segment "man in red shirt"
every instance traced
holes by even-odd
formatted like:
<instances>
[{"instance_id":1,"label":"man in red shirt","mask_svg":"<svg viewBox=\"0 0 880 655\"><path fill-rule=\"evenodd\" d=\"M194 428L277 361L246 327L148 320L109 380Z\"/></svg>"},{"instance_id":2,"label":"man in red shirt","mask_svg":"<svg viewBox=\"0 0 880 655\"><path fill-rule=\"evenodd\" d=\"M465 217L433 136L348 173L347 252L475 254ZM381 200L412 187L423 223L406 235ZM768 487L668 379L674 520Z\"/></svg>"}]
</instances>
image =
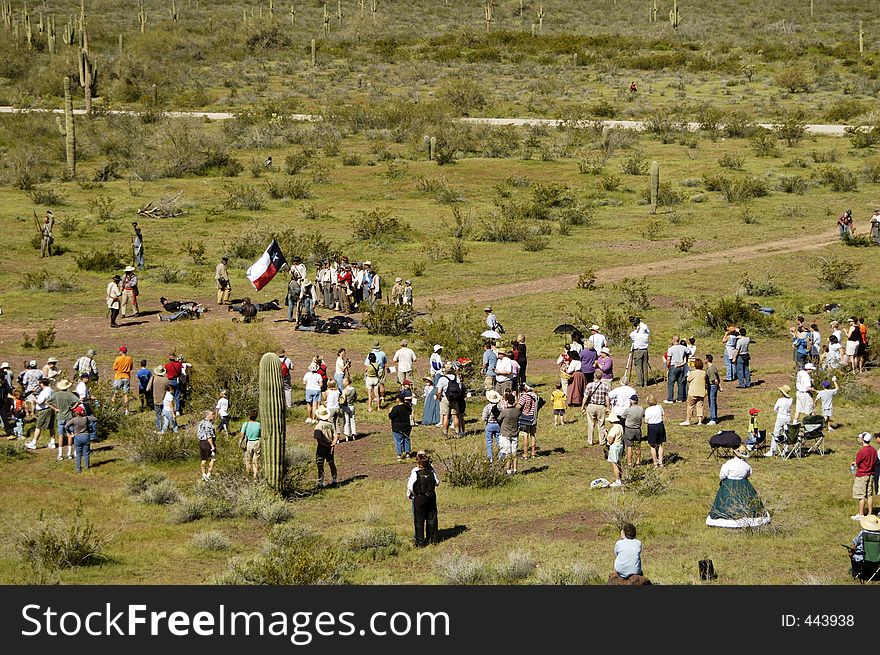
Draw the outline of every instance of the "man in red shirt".
<instances>
[{"instance_id":1,"label":"man in red shirt","mask_svg":"<svg viewBox=\"0 0 880 655\"><path fill-rule=\"evenodd\" d=\"M855 471L855 477L853 487L853 498L858 500L858 513L850 518L857 521L864 516L873 514L873 496L875 492L874 486L875 482L874 477L875 468L878 462L878 451L871 445L872 437L871 433L864 432L859 435L863 445L858 452L854 463ZM867 504L867 513L865 510Z\"/></svg>"},{"instance_id":2,"label":"man in red shirt","mask_svg":"<svg viewBox=\"0 0 880 655\"><path fill-rule=\"evenodd\" d=\"M178 416L180 415L180 400L181 396L180 383L180 376L182 372L182 365L176 355L172 353L169 357L169 362L165 364L166 377L174 397L175 411Z\"/></svg>"},{"instance_id":3,"label":"man in red shirt","mask_svg":"<svg viewBox=\"0 0 880 655\"><path fill-rule=\"evenodd\" d=\"M353 277L350 265L346 262L342 262L338 269L337 275L338 285L337 290L340 309L347 314L351 313L350 293L352 293L352 289Z\"/></svg>"}]
</instances>

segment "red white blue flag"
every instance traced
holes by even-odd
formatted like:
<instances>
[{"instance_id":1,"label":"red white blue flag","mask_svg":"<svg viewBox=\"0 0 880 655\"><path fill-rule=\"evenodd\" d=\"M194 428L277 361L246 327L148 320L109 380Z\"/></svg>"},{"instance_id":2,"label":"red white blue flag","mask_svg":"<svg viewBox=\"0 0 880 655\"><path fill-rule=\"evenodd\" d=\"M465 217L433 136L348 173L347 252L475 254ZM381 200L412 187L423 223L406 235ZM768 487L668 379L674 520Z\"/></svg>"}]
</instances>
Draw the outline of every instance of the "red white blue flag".
<instances>
[{"instance_id":1,"label":"red white blue flag","mask_svg":"<svg viewBox=\"0 0 880 655\"><path fill-rule=\"evenodd\" d=\"M247 277L251 282L257 291L266 286L283 267L287 265L286 259L281 251L277 241L273 240L261 256L252 266L247 269Z\"/></svg>"}]
</instances>

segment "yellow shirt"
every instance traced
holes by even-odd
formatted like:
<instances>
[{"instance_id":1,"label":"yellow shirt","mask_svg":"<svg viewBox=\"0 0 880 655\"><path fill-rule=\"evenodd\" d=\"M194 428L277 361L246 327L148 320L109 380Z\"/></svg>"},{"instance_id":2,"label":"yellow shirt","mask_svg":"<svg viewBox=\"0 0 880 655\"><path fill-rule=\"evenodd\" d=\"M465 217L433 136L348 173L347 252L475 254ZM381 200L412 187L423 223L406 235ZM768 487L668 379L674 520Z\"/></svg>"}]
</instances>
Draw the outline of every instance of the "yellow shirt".
<instances>
[{"instance_id":1,"label":"yellow shirt","mask_svg":"<svg viewBox=\"0 0 880 655\"><path fill-rule=\"evenodd\" d=\"M133 361L132 357L121 354L115 358L113 365L114 375L114 380L123 379L130 379L133 366Z\"/></svg>"},{"instance_id":2,"label":"yellow shirt","mask_svg":"<svg viewBox=\"0 0 880 655\"><path fill-rule=\"evenodd\" d=\"M551 398L553 405L553 410L564 410L566 406L566 396L561 390L557 389L551 393Z\"/></svg>"}]
</instances>

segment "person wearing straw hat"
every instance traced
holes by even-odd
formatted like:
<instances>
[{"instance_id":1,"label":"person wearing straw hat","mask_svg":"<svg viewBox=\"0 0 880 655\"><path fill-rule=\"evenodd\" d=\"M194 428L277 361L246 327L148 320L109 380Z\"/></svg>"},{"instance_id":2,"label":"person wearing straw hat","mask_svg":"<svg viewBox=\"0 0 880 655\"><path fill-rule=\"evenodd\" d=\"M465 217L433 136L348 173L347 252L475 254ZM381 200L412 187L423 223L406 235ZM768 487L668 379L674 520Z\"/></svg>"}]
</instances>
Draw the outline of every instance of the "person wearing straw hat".
<instances>
[{"instance_id":1,"label":"person wearing straw hat","mask_svg":"<svg viewBox=\"0 0 880 655\"><path fill-rule=\"evenodd\" d=\"M390 303L397 306L403 305L403 289L404 291L403 280L401 277L396 277L390 293Z\"/></svg>"},{"instance_id":2,"label":"person wearing straw hat","mask_svg":"<svg viewBox=\"0 0 880 655\"><path fill-rule=\"evenodd\" d=\"M62 450L66 442L67 448L67 459L73 459L73 437L65 431L65 425L73 416L73 408L80 404L80 398L71 391L72 383L66 379L60 379L56 385L56 389L48 400L49 406L54 410L56 418L56 432L58 436L57 461L63 460Z\"/></svg>"},{"instance_id":3,"label":"person wearing straw hat","mask_svg":"<svg viewBox=\"0 0 880 655\"><path fill-rule=\"evenodd\" d=\"M752 468L748 463L749 451L743 443L734 452L734 456L722 465L719 475L720 484L706 521L706 526L729 528L760 527L770 522L771 518L748 478L752 475Z\"/></svg>"},{"instance_id":4,"label":"person wearing straw hat","mask_svg":"<svg viewBox=\"0 0 880 655\"><path fill-rule=\"evenodd\" d=\"M414 524L414 540L417 548L439 543L439 536L436 493L436 487L440 484L440 480L432 466L430 454L421 449L415 456L417 466L412 469L407 484L407 495L412 501Z\"/></svg>"},{"instance_id":5,"label":"person wearing straw hat","mask_svg":"<svg viewBox=\"0 0 880 655\"><path fill-rule=\"evenodd\" d=\"M600 332L601 328L596 324L594 324L589 327L590 335L589 339L592 341L594 349L599 352L608 345L606 337Z\"/></svg>"},{"instance_id":6,"label":"person wearing straw hat","mask_svg":"<svg viewBox=\"0 0 880 655\"><path fill-rule=\"evenodd\" d=\"M215 280L217 291L217 305L229 305L231 297L231 283L228 270L228 257L222 256L215 269Z\"/></svg>"},{"instance_id":7,"label":"person wearing straw hat","mask_svg":"<svg viewBox=\"0 0 880 655\"><path fill-rule=\"evenodd\" d=\"M771 435L770 448L768 452L763 455L766 457L771 457L775 455L779 442L784 441L787 427L792 422L791 411L793 401L791 397L791 387L788 385L784 385L778 388L781 395L776 401L773 410L776 414L776 420Z\"/></svg>"},{"instance_id":8,"label":"person wearing straw hat","mask_svg":"<svg viewBox=\"0 0 880 655\"><path fill-rule=\"evenodd\" d=\"M55 411L50 405L49 400L53 393L48 379L40 378L40 388L34 399L36 415L37 419L35 431L31 441L25 444L26 448L33 450L37 448L37 444L42 432L48 431L50 436L48 447L55 448Z\"/></svg>"},{"instance_id":9,"label":"person wearing straw hat","mask_svg":"<svg viewBox=\"0 0 880 655\"><path fill-rule=\"evenodd\" d=\"M852 465L854 471L853 498L858 501L858 514L850 516L854 520L860 520L864 515L873 515L873 497L876 491L874 473L878 463L878 451L870 444L874 436L868 432L862 432L859 437L862 446L858 452Z\"/></svg>"},{"instance_id":10,"label":"person wearing straw hat","mask_svg":"<svg viewBox=\"0 0 880 655\"><path fill-rule=\"evenodd\" d=\"M45 365L42 370L42 377L50 380L50 383L54 385L55 381L62 374L58 367L58 359L55 357L49 357Z\"/></svg>"},{"instance_id":11,"label":"person wearing straw hat","mask_svg":"<svg viewBox=\"0 0 880 655\"><path fill-rule=\"evenodd\" d=\"M413 368L414 364L418 359L416 354L408 345L408 341L405 339L400 342L400 348L394 354L391 360L397 364L397 381L402 386L405 380L413 381Z\"/></svg>"},{"instance_id":12,"label":"person wearing straw hat","mask_svg":"<svg viewBox=\"0 0 880 655\"><path fill-rule=\"evenodd\" d=\"M875 209L870 220L870 238L874 241L875 245L880 245L880 209Z\"/></svg>"},{"instance_id":13,"label":"person wearing straw hat","mask_svg":"<svg viewBox=\"0 0 880 655\"><path fill-rule=\"evenodd\" d=\"M139 311L137 299L138 293L138 281L135 266L127 266L124 270L124 274L122 280L122 297L121 316L125 318L138 315ZM133 309L133 313L129 314L129 309Z\"/></svg>"},{"instance_id":14,"label":"person wearing straw hat","mask_svg":"<svg viewBox=\"0 0 880 655\"><path fill-rule=\"evenodd\" d=\"M852 545L849 549L851 562L851 574L853 578L860 579L869 579L876 570L877 564L872 562L867 568L865 565L865 556L864 539L867 534L875 535L880 534L880 518L874 514L866 516L862 516L859 520L861 530L852 541Z\"/></svg>"},{"instance_id":15,"label":"person wearing straw hat","mask_svg":"<svg viewBox=\"0 0 880 655\"><path fill-rule=\"evenodd\" d=\"M156 432L162 431L163 416L163 403L166 392L170 390L170 384L166 375L166 370L164 366L160 365L153 368L153 375L150 381L148 389L152 392L154 412L155 410Z\"/></svg>"},{"instance_id":16,"label":"person wearing straw hat","mask_svg":"<svg viewBox=\"0 0 880 655\"><path fill-rule=\"evenodd\" d=\"M611 465L615 481L608 486L612 487L618 487L622 486L621 474L622 472L621 461L624 449L623 438L624 434L623 423L616 413L613 410L605 419L607 426L605 433L605 438L608 446L607 456L607 460Z\"/></svg>"},{"instance_id":17,"label":"person wearing straw hat","mask_svg":"<svg viewBox=\"0 0 880 655\"><path fill-rule=\"evenodd\" d=\"M502 400L502 396L497 392L493 390L487 390L486 395L487 403L484 407L482 412L481 419L485 426L485 439L487 459L494 462L495 450L496 445L500 446L499 440L501 433L499 418L502 407L500 404Z\"/></svg>"},{"instance_id":18,"label":"person wearing straw hat","mask_svg":"<svg viewBox=\"0 0 880 655\"><path fill-rule=\"evenodd\" d=\"M332 479L331 486L335 486L337 482L337 469L335 461L335 447L338 442L333 426L330 422L330 414L326 407L320 405L315 413L317 421L314 426L313 436L317 442L316 451L316 464L318 477L317 488L324 488L324 467L325 461L329 466Z\"/></svg>"}]
</instances>

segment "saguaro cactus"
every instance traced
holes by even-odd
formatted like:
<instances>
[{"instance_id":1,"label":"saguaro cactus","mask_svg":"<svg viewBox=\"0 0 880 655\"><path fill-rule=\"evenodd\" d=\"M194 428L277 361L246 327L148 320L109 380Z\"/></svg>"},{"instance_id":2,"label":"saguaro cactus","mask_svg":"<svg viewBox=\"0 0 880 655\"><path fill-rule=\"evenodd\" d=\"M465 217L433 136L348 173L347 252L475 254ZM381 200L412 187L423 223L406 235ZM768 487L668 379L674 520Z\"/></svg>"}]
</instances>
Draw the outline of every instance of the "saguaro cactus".
<instances>
[{"instance_id":1,"label":"saguaro cactus","mask_svg":"<svg viewBox=\"0 0 880 655\"><path fill-rule=\"evenodd\" d=\"M677 4L677 0L673 0L673 7L669 13L669 18L671 26L676 29L680 26L681 22L681 16Z\"/></svg>"},{"instance_id":2,"label":"saguaro cactus","mask_svg":"<svg viewBox=\"0 0 880 655\"><path fill-rule=\"evenodd\" d=\"M147 14L143 0L139 4L138 19L141 34L142 33L145 33L145 29L147 21Z\"/></svg>"},{"instance_id":3,"label":"saguaro cactus","mask_svg":"<svg viewBox=\"0 0 880 655\"><path fill-rule=\"evenodd\" d=\"M56 35L55 18L53 14L47 21L47 45L49 54L53 57L56 53L57 37Z\"/></svg>"},{"instance_id":4,"label":"saguaro cactus","mask_svg":"<svg viewBox=\"0 0 880 655\"><path fill-rule=\"evenodd\" d=\"M536 16L538 20L538 31L543 34L543 20L545 15L545 11L543 5L539 5L539 7L536 12Z\"/></svg>"},{"instance_id":5,"label":"saguaro cactus","mask_svg":"<svg viewBox=\"0 0 880 655\"><path fill-rule=\"evenodd\" d=\"M660 178L659 175L659 165L657 161L652 161L650 171L650 189L651 211L652 214L656 214L658 202Z\"/></svg>"},{"instance_id":6,"label":"saguaro cactus","mask_svg":"<svg viewBox=\"0 0 880 655\"><path fill-rule=\"evenodd\" d=\"M313 37L310 44L311 54L311 66L316 66L316 41Z\"/></svg>"},{"instance_id":7,"label":"saguaro cactus","mask_svg":"<svg viewBox=\"0 0 880 655\"><path fill-rule=\"evenodd\" d=\"M864 52L864 40L863 25L861 19L859 22L859 51L861 56Z\"/></svg>"},{"instance_id":8,"label":"saguaro cactus","mask_svg":"<svg viewBox=\"0 0 880 655\"><path fill-rule=\"evenodd\" d=\"M262 428L262 453L265 478L269 485L280 492L285 473L284 464L286 429L286 407L282 381L280 360L276 354L269 352L262 356L259 367L259 417Z\"/></svg>"},{"instance_id":9,"label":"saguaro cactus","mask_svg":"<svg viewBox=\"0 0 880 655\"><path fill-rule=\"evenodd\" d=\"M85 110L88 115L92 110L92 97L96 94L97 78L97 71L96 67L92 62L87 48L83 48L80 53L79 64L79 85L84 89L85 103Z\"/></svg>"},{"instance_id":10,"label":"saguaro cactus","mask_svg":"<svg viewBox=\"0 0 880 655\"><path fill-rule=\"evenodd\" d=\"M76 172L76 149L75 130L72 97L71 90L71 78L66 76L64 79L64 120L58 115L57 122L60 134L65 138L66 159L67 167L67 174L70 179L75 178Z\"/></svg>"}]
</instances>

